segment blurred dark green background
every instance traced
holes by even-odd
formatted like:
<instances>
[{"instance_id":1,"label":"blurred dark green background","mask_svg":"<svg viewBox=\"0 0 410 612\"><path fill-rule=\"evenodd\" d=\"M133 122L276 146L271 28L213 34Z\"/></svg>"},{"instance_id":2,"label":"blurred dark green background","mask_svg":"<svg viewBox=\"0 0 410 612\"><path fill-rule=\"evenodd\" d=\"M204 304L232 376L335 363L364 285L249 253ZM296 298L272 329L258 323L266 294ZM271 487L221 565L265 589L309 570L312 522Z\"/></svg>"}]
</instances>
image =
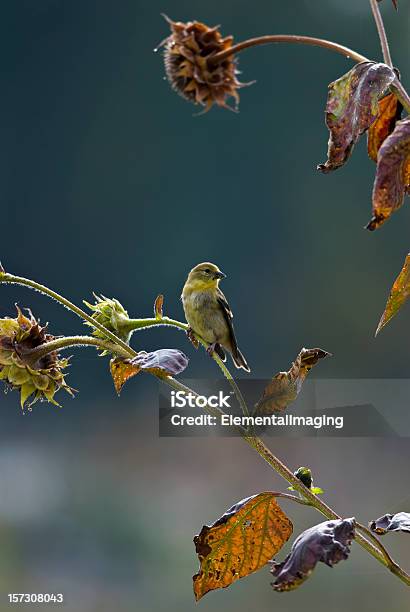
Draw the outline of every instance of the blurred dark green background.
<instances>
[{"instance_id":1,"label":"blurred dark green background","mask_svg":"<svg viewBox=\"0 0 410 612\"><path fill-rule=\"evenodd\" d=\"M320 346L335 354L313 374L323 378L409 377L410 309L405 309L375 341L373 334L390 286L409 249L410 212L407 205L375 234L362 229L369 219L374 168L361 141L347 167L326 177L316 172L316 164L325 160L328 135L323 121L327 84L351 68L349 60L321 49L281 45L250 50L239 57L243 81L258 80L242 92L240 115L217 109L194 119L195 108L176 96L163 79L162 58L151 51L168 33L160 12L181 20L196 19L217 25L238 40L266 33L300 33L335 39L373 58L381 55L367 0L232 1L50 0L3 2L0 9L1 115L1 259L8 271L39 280L79 303L94 290L120 299L133 316L150 316L155 295L164 292L166 313L181 319L180 291L188 270L201 260L213 260L229 275L223 286L234 308L238 338L256 379L286 368L302 346ZM69 383L81 391L75 401L60 395L63 410L42 403L23 416L15 392L1 397L0 460L0 591L4 610L7 592L64 592L68 611L194 611L191 576L198 568L191 537L236 501L253 493L287 486L239 439L159 439L157 433L157 383L147 376L134 379L117 399L105 363L85 348L75 353ZM306 464L312 468L329 501L343 515L366 521L389 511L410 510L408 467L410 452L408 439L270 440L277 454L293 468ZM282 610L402 612L409 605L407 588L355 545L350 560L331 571L322 565L300 590L287 594L272 593L267 569L226 590L208 595L200 604L203 611ZM81 321L48 299L20 287L0 287L0 316L13 315L15 302L31 308L56 334L84 332ZM134 335L134 346L148 350L166 345L183 349L191 358L189 377L220 376L204 352L195 353L182 334L166 328ZM393 52L405 83L409 85L409 6L402 0L398 16L387 0L382 5ZM298 531L322 519L312 511L287 506ZM389 538L394 557L410 567L407 538Z\"/></svg>"}]
</instances>

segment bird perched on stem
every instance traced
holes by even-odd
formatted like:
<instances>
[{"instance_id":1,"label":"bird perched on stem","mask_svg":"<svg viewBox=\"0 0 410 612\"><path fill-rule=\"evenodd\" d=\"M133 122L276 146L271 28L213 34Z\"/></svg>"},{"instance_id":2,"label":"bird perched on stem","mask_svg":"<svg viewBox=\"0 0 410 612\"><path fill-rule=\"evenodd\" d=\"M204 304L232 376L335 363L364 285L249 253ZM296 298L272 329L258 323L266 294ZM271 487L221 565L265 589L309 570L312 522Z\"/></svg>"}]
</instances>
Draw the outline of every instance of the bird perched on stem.
<instances>
[{"instance_id":1,"label":"bird perched on stem","mask_svg":"<svg viewBox=\"0 0 410 612\"><path fill-rule=\"evenodd\" d=\"M214 264L206 262L197 265L190 271L181 296L186 319L190 327L189 336L193 332L198 335L209 344L207 351L211 356L215 351L224 362L226 359L224 348L229 352L236 367L251 372L245 358L238 347L232 321L233 315L225 296L219 288L219 283L221 279L225 278L225 274Z\"/></svg>"}]
</instances>

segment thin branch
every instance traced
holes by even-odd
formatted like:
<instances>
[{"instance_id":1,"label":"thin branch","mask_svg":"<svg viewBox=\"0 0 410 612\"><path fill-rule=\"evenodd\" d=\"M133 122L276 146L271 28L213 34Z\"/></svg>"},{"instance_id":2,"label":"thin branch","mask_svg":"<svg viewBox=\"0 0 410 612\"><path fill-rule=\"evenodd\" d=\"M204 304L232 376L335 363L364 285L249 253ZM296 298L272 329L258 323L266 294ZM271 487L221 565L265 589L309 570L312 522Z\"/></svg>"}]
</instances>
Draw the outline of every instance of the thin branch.
<instances>
[{"instance_id":1,"label":"thin branch","mask_svg":"<svg viewBox=\"0 0 410 612\"><path fill-rule=\"evenodd\" d=\"M407 112L410 113L410 97L408 93L400 81L398 77L396 77L392 84L391 83L390 88L395 94Z\"/></svg>"},{"instance_id":2,"label":"thin branch","mask_svg":"<svg viewBox=\"0 0 410 612\"><path fill-rule=\"evenodd\" d=\"M400 567L392 558L387 550L384 546L371 530L367 528L367 527L356 521L355 520L356 528L360 530L367 535L380 550L384 556L390 569L397 568L402 571Z\"/></svg>"},{"instance_id":3,"label":"thin branch","mask_svg":"<svg viewBox=\"0 0 410 612\"><path fill-rule=\"evenodd\" d=\"M389 47L389 45L384 25L380 10L379 5L377 0L370 0L370 4L377 29L379 37L384 59L384 63L393 68L393 65Z\"/></svg>"},{"instance_id":4,"label":"thin branch","mask_svg":"<svg viewBox=\"0 0 410 612\"><path fill-rule=\"evenodd\" d=\"M122 357L129 358L130 354L118 345L93 336L63 336L43 344L25 353L25 360L28 358L33 364L48 354L57 351L63 350L77 346L93 346L99 349L108 351Z\"/></svg>"},{"instance_id":5,"label":"thin branch","mask_svg":"<svg viewBox=\"0 0 410 612\"><path fill-rule=\"evenodd\" d=\"M370 61L366 57L347 47L334 42L314 37L298 35L281 35L267 35L246 40L239 43L208 58L208 63L213 64L219 63L225 59L246 49L260 45L283 43L300 44L316 46L337 52L350 59L356 62Z\"/></svg>"},{"instance_id":6,"label":"thin branch","mask_svg":"<svg viewBox=\"0 0 410 612\"><path fill-rule=\"evenodd\" d=\"M311 506L311 503L308 501L296 496L282 492L271 492L275 497L287 499L305 506Z\"/></svg>"}]
</instances>

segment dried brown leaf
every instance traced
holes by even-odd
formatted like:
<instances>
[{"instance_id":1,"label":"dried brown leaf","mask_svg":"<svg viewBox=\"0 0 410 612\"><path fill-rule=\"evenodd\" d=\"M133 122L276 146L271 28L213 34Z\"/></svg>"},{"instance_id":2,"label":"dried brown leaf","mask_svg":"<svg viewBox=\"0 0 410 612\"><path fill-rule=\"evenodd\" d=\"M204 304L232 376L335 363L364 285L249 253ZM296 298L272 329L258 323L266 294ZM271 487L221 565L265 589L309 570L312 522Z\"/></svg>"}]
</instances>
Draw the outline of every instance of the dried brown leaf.
<instances>
[{"instance_id":1,"label":"dried brown leaf","mask_svg":"<svg viewBox=\"0 0 410 612\"><path fill-rule=\"evenodd\" d=\"M304 381L312 367L320 360L332 354L319 348L307 349L303 347L299 354L289 370L289 371L276 374L265 389L262 397L255 407L255 415L271 415L276 412L281 412L285 410L289 404L293 402L297 397Z\"/></svg>"},{"instance_id":2,"label":"dried brown leaf","mask_svg":"<svg viewBox=\"0 0 410 612\"><path fill-rule=\"evenodd\" d=\"M394 131L384 141L378 153L376 176L373 191L373 216L367 227L371 232L381 226L403 203L405 194L410 190L410 117L397 122Z\"/></svg>"},{"instance_id":3,"label":"dried brown leaf","mask_svg":"<svg viewBox=\"0 0 410 612\"><path fill-rule=\"evenodd\" d=\"M159 294L156 299L154 305L154 312L155 318L159 319L159 320L163 318L163 312L164 296L161 294Z\"/></svg>"},{"instance_id":4,"label":"dried brown leaf","mask_svg":"<svg viewBox=\"0 0 410 612\"><path fill-rule=\"evenodd\" d=\"M379 110L378 101L387 88L396 77L394 70L385 64L367 61L357 64L349 72L330 84L326 108L326 124L330 131L330 136L328 146L328 158L325 164L318 165L318 169L325 173L335 170L344 164L350 156L353 148L358 139L372 124L377 118Z\"/></svg>"}]
</instances>

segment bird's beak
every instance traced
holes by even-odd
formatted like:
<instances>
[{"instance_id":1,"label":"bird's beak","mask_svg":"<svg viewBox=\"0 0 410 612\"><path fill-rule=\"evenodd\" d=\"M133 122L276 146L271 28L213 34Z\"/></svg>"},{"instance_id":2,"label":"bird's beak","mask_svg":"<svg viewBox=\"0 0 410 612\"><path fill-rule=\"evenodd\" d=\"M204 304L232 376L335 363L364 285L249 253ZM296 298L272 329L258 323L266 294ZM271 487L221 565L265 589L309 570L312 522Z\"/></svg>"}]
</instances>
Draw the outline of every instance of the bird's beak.
<instances>
[{"instance_id":1,"label":"bird's beak","mask_svg":"<svg viewBox=\"0 0 410 612\"><path fill-rule=\"evenodd\" d=\"M214 273L214 278L215 280L219 279L218 280L226 278L226 276L223 272L219 271L218 271Z\"/></svg>"}]
</instances>

